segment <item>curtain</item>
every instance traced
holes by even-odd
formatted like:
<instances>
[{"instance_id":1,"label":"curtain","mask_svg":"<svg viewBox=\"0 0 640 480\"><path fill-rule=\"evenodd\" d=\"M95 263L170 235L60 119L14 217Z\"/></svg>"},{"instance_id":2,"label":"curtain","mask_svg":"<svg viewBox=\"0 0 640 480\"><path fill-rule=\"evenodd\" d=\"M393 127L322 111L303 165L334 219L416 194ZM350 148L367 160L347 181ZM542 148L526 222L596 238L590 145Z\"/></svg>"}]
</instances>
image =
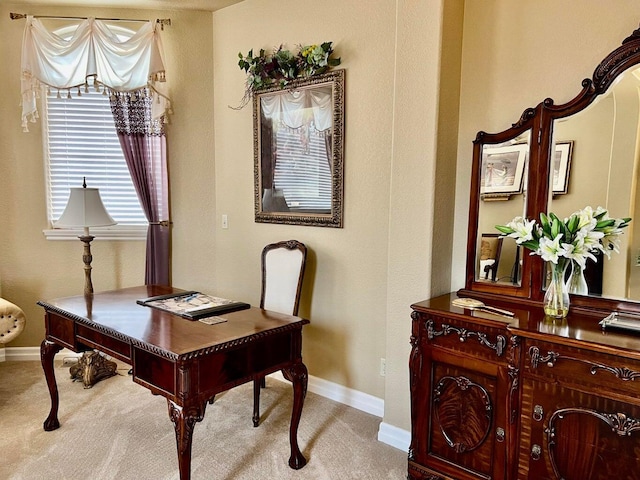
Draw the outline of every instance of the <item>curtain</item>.
<instances>
[{"instance_id":1,"label":"curtain","mask_svg":"<svg viewBox=\"0 0 640 480\"><path fill-rule=\"evenodd\" d=\"M110 102L118 136L137 194L148 221L145 279L145 284L170 285L170 234L167 161L166 152L166 138L163 120L152 118L152 107L154 100L149 94L148 88L133 92L111 92Z\"/></svg>"},{"instance_id":2,"label":"curtain","mask_svg":"<svg viewBox=\"0 0 640 480\"><path fill-rule=\"evenodd\" d=\"M163 82L165 73L160 36L155 22L147 22L129 38L103 21L90 18L80 21L74 31L64 36L51 32L35 17L27 16L23 38L21 65L22 127L27 132L27 121L35 122L38 115L36 102L41 85L47 85L70 97L74 93L79 96L83 87L88 89L90 78L94 87L105 86L114 91L135 91L157 81ZM170 109L166 96L158 95L153 117L158 118Z\"/></svg>"},{"instance_id":3,"label":"curtain","mask_svg":"<svg viewBox=\"0 0 640 480\"><path fill-rule=\"evenodd\" d=\"M147 22L134 34L109 26L106 22L90 18L81 21L69 35L50 32L38 19L28 15L23 36L21 81L23 130L27 131L27 121L34 121L38 116L36 101L41 86L46 85L71 98L73 92L80 97L82 89L88 89L90 78L95 89L102 88L104 94L108 94L119 140L138 196L148 221L145 284L170 285L170 234L168 185L164 121L171 108L168 98L156 90L155 81L163 82L165 74L161 42L156 22Z\"/></svg>"},{"instance_id":4,"label":"curtain","mask_svg":"<svg viewBox=\"0 0 640 480\"><path fill-rule=\"evenodd\" d=\"M271 95L263 95L260 99L262 112L265 117L292 129L296 129L309 124L312 120L317 130L321 132L330 132L332 125L333 115L331 87L308 89L302 90L281 92Z\"/></svg>"}]
</instances>

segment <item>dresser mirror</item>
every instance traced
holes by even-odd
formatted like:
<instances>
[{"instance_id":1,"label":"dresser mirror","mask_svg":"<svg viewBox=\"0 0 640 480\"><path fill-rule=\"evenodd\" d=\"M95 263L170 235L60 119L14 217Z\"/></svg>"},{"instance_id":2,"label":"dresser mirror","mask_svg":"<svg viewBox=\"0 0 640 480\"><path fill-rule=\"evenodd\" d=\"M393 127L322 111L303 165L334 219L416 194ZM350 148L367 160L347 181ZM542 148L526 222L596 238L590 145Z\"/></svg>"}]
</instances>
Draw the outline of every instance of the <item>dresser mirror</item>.
<instances>
[{"instance_id":1,"label":"dresser mirror","mask_svg":"<svg viewBox=\"0 0 640 480\"><path fill-rule=\"evenodd\" d=\"M476 240L476 268L475 281L482 283L491 283L500 285L519 286L521 282L521 252L512 238L498 237L495 225L503 222L505 218L511 219L517 216L525 216L528 169L528 161L530 146L530 129L508 141L495 144L483 143L479 173L480 199L478 210L478 234Z\"/></svg>"},{"instance_id":2,"label":"dresser mirror","mask_svg":"<svg viewBox=\"0 0 640 480\"><path fill-rule=\"evenodd\" d=\"M518 214L535 219L541 211L552 211L562 218L587 206L606 208L612 217L630 217L634 219L621 237L620 254L611 254L611 259L598 258L599 265L589 267L593 280L587 275L590 293L572 297L572 305L580 308L640 311L640 266L636 266L640 255L640 195L636 195L640 173L640 66L640 29L638 29L596 67L592 78L583 80L582 89L574 99L558 106L549 97L536 107L525 110L519 121L506 131L494 134L479 132L474 143L466 284L466 293L485 292L489 295L512 295L538 302L544 296L545 272L541 259L517 248L510 238L504 238L495 282L484 272L483 234L496 233L494 225L506 223ZM487 163L498 146L527 145L527 156L522 176L522 190L506 196L486 188ZM495 183L495 170L491 170L491 181Z\"/></svg>"},{"instance_id":3,"label":"dresser mirror","mask_svg":"<svg viewBox=\"0 0 640 480\"><path fill-rule=\"evenodd\" d=\"M632 67L619 76L606 92L600 95L588 107L565 118L558 118L553 121L553 145L571 142L573 148L569 171L567 194L551 195L549 210L564 218L587 205L594 207L605 206L612 217L630 217L638 220L640 211L636 206L638 159L636 152L640 114L640 73L637 67ZM610 298L640 300L640 271L636 272L635 260L640 250L640 242L633 230L638 221L632 223L620 238L620 253L599 261L602 265L588 264L587 268L596 273L588 279L589 295L599 295ZM597 288L600 282L603 288Z\"/></svg>"}]
</instances>

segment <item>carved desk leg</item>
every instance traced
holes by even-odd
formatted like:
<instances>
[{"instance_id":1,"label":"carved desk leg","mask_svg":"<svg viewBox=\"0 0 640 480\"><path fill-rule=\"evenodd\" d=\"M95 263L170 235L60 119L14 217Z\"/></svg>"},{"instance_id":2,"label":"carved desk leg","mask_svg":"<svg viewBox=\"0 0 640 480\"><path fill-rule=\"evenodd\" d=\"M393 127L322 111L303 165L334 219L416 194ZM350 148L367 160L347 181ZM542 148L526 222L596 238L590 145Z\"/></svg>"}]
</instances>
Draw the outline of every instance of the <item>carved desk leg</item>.
<instances>
[{"instance_id":1,"label":"carved desk leg","mask_svg":"<svg viewBox=\"0 0 640 480\"><path fill-rule=\"evenodd\" d=\"M191 454L192 440L195 423L201 421L204 417L206 406L206 402L201 405L194 405L186 407L181 407L168 398L168 409L170 418L174 425L175 431L178 457L180 480L190 480Z\"/></svg>"},{"instance_id":2,"label":"carved desk leg","mask_svg":"<svg viewBox=\"0 0 640 480\"><path fill-rule=\"evenodd\" d=\"M306 465L307 461L299 449L297 438L297 433L307 389L308 375L306 366L301 362L293 365L282 370L284 377L293 383L294 396L290 429L290 434L291 456L289 460L289 466L293 469L300 469Z\"/></svg>"},{"instance_id":3,"label":"carved desk leg","mask_svg":"<svg viewBox=\"0 0 640 480\"><path fill-rule=\"evenodd\" d=\"M47 340L43 340L40 347L41 361L50 395L51 401L51 407L50 412L43 425L45 431L51 431L57 429L60 425L57 417L59 402L58 390L53 366L55 354L61 350L62 346Z\"/></svg>"}]
</instances>

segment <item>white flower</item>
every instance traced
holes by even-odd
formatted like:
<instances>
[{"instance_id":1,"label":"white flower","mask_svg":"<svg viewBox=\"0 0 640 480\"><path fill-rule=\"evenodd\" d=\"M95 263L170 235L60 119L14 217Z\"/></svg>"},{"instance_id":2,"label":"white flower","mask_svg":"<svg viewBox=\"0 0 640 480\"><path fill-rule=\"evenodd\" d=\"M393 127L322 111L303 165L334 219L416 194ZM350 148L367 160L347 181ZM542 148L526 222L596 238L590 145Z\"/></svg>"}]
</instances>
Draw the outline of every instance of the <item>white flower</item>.
<instances>
[{"instance_id":1,"label":"white flower","mask_svg":"<svg viewBox=\"0 0 640 480\"><path fill-rule=\"evenodd\" d=\"M595 209L587 205L583 210L576 211L567 218L560 220L554 213L540 214L541 222L529 221L522 217L516 217L506 225L496 225L497 229L504 235L515 239L517 244L532 250L532 255L540 255L545 261L557 264L566 259L578 264L584 269L587 258L597 261L594 253L601 251L609 257L612 251L620 253L620 236L631 220L630 218L610 218L607 210L600 206Z\"/></svg>"},{"instance_id":2,"label":"white flower","mask_svg":"<svg viewBox=\"0 0 640 480\"><path fill-rule=\"evenodd\" d=\"M584 240L583 236L578 236L573 243L562 243L562 246L565 251L564 256L574 261L579 264L582 269L585 269L586 259L590 258L596 262L596 257L591 253L592 249L587 247Z\"/></svg>"},{"instance_id":3,"label":"white flower","mask_svg":"<svg viewBox=\"0 0 640 480\"><path fill-rule=\"evenodd\" d=\"M535 224L535 220L528 221L522 217L517 217L507 224L507 227L514 231L507 236L515 238L517 244L521 244L528 241L533 239L533 234L532 234Z\"/></svg>"},{"instance_id":4,"label":"white flower","mask_svg":"<svg viewBox=\"0 0 640 480\"><path fill-rule=\"evenodd\" d=\"M576 239L575 242L581 242L586 250L590 252L598 251L603 251L604 249L601 240L605 235L602 231L590 230L585 228L578 231L576 235Z\"/></svg>"},{"instance_id":5,"label":"white flower","mask_svg":"<svg viewBox=\"0 0 640 480\"><path fill-rule=\"evenodd\" d=\"M597 223L595 216L601 212L601 207L598 207L598 209L595 213L592 208L593 207L587 206L582 210L578 211L573 214L579 218L578 229L582 230L583 228L587 228L588 230L592 230L596 227Z\"/></svg>"},{"instance_id":6,"label":"white flower","mask_svg":"<svg viewBox=\"0 0 640 480\"><path fill-rule=\"evenodd\" d=\"M620 251L620 240L619 236L606 235L602 240L603 249L602 250L607 256L609 259L611 256L611 250L618 254Z\"/></svg>"},{"instance_id":7,"label":"white flower","mask_svg":"<svg viewBox=\"0 0 640 480\"><path fill-rule=\"evenodd\" d=\"M558 257L566 257L567 253L566 248L559 243L563 235L559 234L552 240L546 237L541 237L539 241L539 249L534 253L541 255L544 261L549 261L555 264L559 263L558 262Z\"/></svg>"}]
</instances>

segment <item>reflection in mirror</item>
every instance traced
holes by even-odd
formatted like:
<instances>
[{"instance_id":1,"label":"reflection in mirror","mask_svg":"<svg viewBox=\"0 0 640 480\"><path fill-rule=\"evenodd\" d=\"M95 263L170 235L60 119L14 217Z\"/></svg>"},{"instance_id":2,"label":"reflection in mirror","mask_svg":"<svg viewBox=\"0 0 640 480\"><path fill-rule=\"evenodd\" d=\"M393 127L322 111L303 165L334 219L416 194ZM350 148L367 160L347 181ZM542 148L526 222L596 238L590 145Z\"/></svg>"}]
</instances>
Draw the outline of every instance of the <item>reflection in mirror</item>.
<instances>
[{"instance_id":1,"label":"reflection in mirror","mask_svg":"<svg viewBox=\"0 0 640 480\"><path fill-rule=\"evenodd\" d=\"M508 237L502 238L499 247L495 241L497 232L494 225L503 224L518 216L525 216L526 206L526 193L530 131L527 131L510 141L499 144L482 144L482 164L480 170L480 194L481 198L478 213L478 236L476 242L475 281L508 285L521 285L522 250L517 246L514 239Z\"/></svg>"},{"instance_id":2,"label":"reflection in mirror","mask_svg":"<svg viewBox=\"0 0 640 480\"><path fill-rule=\"evenodd\" d=\"M638 169L638 130L640 126L640 103L639 99L640 73L637 68L627 71L603 94L587 108L568 117L554 120L553 137L552 147L559 158L560 145L572 142L571 157L567 165L554 164L554 172L559 169L561 175L566 167L567 184L566 195L559 192L556 185L550 188L549 210L563 218L587 206L607 208L610 217L625 217L638 218L640 196L636 196ZM598 264L589 263L585 272L589 295L610 298L640 300L640 267L636 267L640 246L640 222L632 221L630 226L620 238L620 254L613 254L610 259L598 257Z\"/></svg>"},{"instance_id":3,"label":"reflection in mirror","mask_svg":"<svg viewBox=\"0 0 640 480\"><path fill-rule=\"evenodd\" d=\"M259 222L342 227L344 81L344 70L336 70L328 73L289 83L285 89L271 88L255 93L254 98L255 220Z\"/></svg>"}]
</instances>

